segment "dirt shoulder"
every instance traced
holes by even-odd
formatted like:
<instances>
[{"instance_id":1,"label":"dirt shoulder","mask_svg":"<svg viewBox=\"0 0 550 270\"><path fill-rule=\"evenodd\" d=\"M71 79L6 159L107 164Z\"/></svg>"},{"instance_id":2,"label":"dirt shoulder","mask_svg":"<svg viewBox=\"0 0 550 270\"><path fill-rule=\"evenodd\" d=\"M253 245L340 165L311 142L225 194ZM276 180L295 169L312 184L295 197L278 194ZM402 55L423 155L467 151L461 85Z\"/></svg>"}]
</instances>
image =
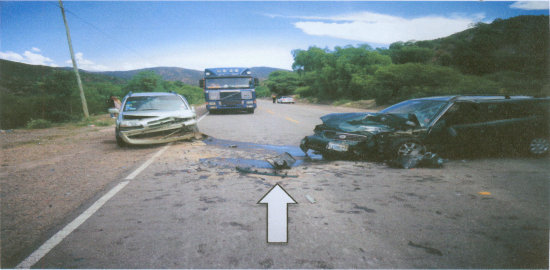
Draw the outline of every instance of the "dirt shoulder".
<instances>
[{"instance_id":1,"label":"dirt shoulder","mask_svg":"<svg viewBox=\"0 0 550 270\"><path fill-rule=\"evenodd\" d=\"M114 121L103 115L103 121L113 121L111 126L96 127L92 125L80 127L71 125L38 130L14 130L0 134L0 145L3 154L0 173L1 203L1 267L13 267L33 250L28 249L35 247L43 242L70 219L73 212L80 207L84 207L103 191L123 178L134 168L138 166L152 153L157 151L158 147L122 148L117 147L114 134Z\"/></svg>"}]
</instances>

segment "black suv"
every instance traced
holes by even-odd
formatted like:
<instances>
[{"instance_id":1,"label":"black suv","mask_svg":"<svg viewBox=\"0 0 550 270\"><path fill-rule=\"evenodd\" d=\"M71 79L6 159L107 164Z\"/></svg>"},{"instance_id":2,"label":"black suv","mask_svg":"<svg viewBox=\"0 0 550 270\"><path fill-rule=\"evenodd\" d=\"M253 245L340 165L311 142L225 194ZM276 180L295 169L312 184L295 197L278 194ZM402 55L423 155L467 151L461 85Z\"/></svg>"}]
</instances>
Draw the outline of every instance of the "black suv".
<instances>
[{"instance_id":1,"label":"black suv","mask_svg":"<svg viewBox=\"0 0 550 270\"><path fill-rule=\"evenodd\" d=\"M323 124L316 126L314 130L315 134L304 138L300 146L305 153L310 149L325 155L340 154L362 156L372 156L392 158L405 155L422 154L427 151L436 152L445 152L449 150L471 151L489 148L499 150L518 149L536 156L546 155L550 147L549 133L550 97L539 98L524 96L442 96L407 100L389 107L377 113L335 113L321 117Z\"/></svg>"}]
</instances>

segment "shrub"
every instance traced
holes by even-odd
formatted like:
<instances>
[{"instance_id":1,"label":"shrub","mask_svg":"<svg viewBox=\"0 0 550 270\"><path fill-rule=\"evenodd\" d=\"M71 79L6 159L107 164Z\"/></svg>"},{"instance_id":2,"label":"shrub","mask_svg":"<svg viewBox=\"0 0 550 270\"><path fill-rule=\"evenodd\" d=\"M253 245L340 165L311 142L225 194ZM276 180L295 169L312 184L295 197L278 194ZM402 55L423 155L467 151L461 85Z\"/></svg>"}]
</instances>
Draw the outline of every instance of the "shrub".
<instances>
[{"instance_id":1,"label":"shrub","mask_svg":"<svg viewBox=\"0 0 550 270\"><path fill-rule=\"evenodd\" d=\"M32 129L39 129L48 128L52 126L52 124L49 120L41 119L31 119L26 125L27 128Z\"/></svg>"}]
</instances>

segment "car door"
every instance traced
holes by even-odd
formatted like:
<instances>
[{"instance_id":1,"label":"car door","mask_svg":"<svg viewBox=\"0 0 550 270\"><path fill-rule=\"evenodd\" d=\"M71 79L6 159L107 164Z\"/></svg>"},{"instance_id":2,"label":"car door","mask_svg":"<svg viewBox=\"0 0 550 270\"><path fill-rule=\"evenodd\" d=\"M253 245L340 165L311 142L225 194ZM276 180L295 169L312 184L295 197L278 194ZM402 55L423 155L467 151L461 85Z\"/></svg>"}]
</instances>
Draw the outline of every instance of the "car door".
<instances>
[{"instance_id":1,"label":"car door","mask_svg":"<svg viewBox=\"0 0 550 270\"><path fill-rule=\"evenodd\" d=\"M428 135L428 140L430 143L438 146L444 150L473 150L486 143L486 138L485 133L487 130L484 124L486 120L484 112L484 107L477 103L471 102L455 102L440 118L432 127Z\"/></svg>"}]
</instances>

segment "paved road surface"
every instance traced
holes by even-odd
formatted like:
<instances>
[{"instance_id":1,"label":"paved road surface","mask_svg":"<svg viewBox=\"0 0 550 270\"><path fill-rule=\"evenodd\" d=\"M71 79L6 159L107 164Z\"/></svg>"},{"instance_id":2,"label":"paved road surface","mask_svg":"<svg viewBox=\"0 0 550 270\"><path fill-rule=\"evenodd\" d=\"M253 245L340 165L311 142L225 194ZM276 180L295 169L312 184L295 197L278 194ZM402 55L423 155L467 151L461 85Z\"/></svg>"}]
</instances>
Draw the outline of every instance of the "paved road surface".
<instances>
[{"instance_id":1,"label":"paved road surface","mask_svg":"<svg viewBox=\"0 0 550 270\"><path fill-rule=\"evenodd\" d=\"M383 164L368 162L308 160L299 154L297 146L301 138L310 133L323 114L347 109L309 105L282 105L260 101L256 114L207 115L200 124L200 130L212 137L204 142L184 142L171 145L145 169L85 222L33 266L39 268L523 268L548 268L549 159L495 158L449 161L443 169L391 169ZM289 244L267 244L266 239L266 206L256 203L277 182L299 203L289 206ZM234 166L252 164L262 167L264 158L276 155L283 151L291 151L299 160L300 164L287 172L297 179L237 173ZM313 197L316 202L312 204L305 196Z\"/></svg>"}]
</instances>

